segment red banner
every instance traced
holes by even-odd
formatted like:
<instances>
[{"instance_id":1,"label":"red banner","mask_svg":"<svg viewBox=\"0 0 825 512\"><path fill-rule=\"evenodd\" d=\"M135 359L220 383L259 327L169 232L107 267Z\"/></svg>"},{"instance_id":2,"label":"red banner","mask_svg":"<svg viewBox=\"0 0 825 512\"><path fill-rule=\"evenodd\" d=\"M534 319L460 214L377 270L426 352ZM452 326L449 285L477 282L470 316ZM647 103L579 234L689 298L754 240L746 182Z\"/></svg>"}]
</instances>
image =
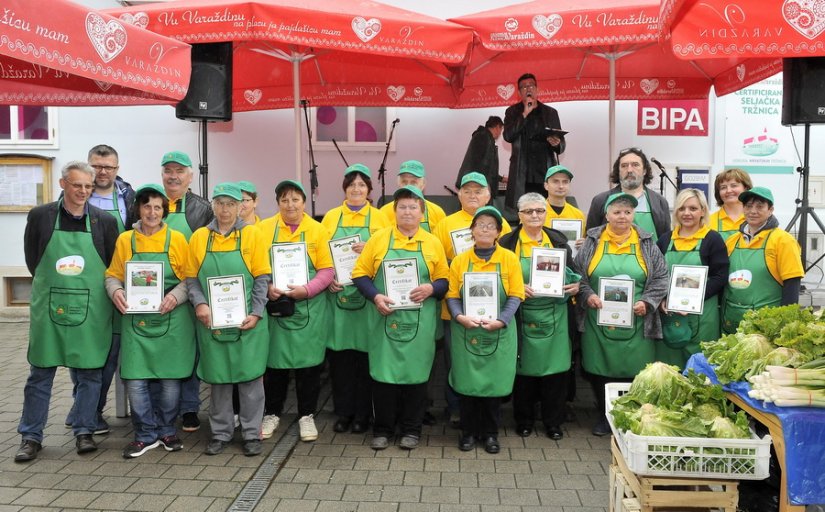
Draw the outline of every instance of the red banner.
<instances>
[{"instance_id":1,"label":"red banner","mask_svg":"<svg viewBox=\"0 0 825 512\"><path fill-rule=\"evenodd\" d=\"M709 111L707 98L702 100L639 100L637 110L637 135L664 136L708 136Z\"/></svg>"}]
</instances>

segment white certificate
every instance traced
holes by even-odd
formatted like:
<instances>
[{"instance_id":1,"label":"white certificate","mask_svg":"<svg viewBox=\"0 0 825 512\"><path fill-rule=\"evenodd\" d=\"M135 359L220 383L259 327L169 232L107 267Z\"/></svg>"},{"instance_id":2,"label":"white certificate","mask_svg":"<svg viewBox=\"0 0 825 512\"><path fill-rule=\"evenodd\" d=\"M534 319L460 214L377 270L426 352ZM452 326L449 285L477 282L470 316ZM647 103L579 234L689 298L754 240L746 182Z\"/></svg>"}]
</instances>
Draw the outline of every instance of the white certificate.
<instances>
[{"instance_id":1,"label":"white certificate","mask_svg":"<svg viewBox=\"0 0 825 512\"><path fill-rule=\"evenodd\" d=\"M563 219L557 218L551 220L551 228L561 232L568 238L568 245L572 251L572 255L574 259L578 251L575 245L576 240L582 238L582 228L583 224L580 219Z\"/></svg>"},{"instance_id":2,"label":"white certificate","mask_svg":"<svg viewBox=\"0 0 825 512\"><path fill-rule=\"evenodd\" d=\"M296 243L280 243L272 245L271 250L272 278L273 285L278 289L282 291L290 290L287 285L299 286L307 284L309 280L308 275L306 243L302 242Z\"/></svg>"},{"instance_id":3,"label":"white certificate","mask_svg":"<svg viewBox=\"0 0 825 512\"><path fill-rule=\"evenodd\" d=\"M247 303L244 277L240 275L231 275L207 278L208 296L211 313L211 330L231 327L239 327L247 316Z\"/></svg>"},{"instance_id":4,"label":"white certificate","mask_svg":"<svg viewBox=\"0 0 825 512\"><path fill-rule=\"evenodd\" d=\"M411 258L407 259L396 259L384 260L382 263L386 290L386 294L394 303L387 306L392 309L417 309L421 307L421 303L414 302L410 297L410 292L415 288L419 286L419 281L418 262L416 258Z\"/></svg>"},{"instance_id":5,"label":"white certificate","mask_svg":"<svg viewBox=\"0 0 825 512\"><path fill-rule=\"evenodd\" d=\"M532 249L529 286L532 288L534 296L560 297L564 297L564 283L566 260L566 250L554 248L537 248Z\"/></svg>"},{"instance_id":6,"label":"white certificate","mask_svg":"<svg viewBox=\"0 0 825 512\"><path fill-rule=\"evenodd\" d=\"M142 261L128 261L125 266L125 296L128 307L126 313L158 313L164 295L164 262Z\"/></svg>"},{"instance_id":7,"label":"white certificate","mask_svg":"<svg viewBox=\"0 0 825 512\"><path fill-rule=\"evenodd\" d=\"M666 306L669 311L701 315L703 311L704 300L708 271L708 266L673 265L671 269L671 276Z\"/></svg>"},{"instance_id":8,"label":"white certificate","mask_svg":"<svg viewBox=\"0 0 825 512\"><path fill-rule=\"evenodd\" d=\"M617 327L632 328L634 324L633 304L634 302L634 289L635 283L633 279L608 278L601 278L599 288L599 298L601 299L603 307L598 311L597 324L600 325Z\"/></svg>"},{"instance_id":9,"label":"white certificate","mask_svg":"<svg viewBox=\"0 0 825 512\"><path fill-rule=\"evenodd\" d=\"M470 228L466 228L460 229L450 232L450 236L455 257L460 254L473 247L474 243Z\"/></svg>"},{"instance_id":10,"label":"white certificate","mask_svg":"<svg viewBox=\"0 0 825 512\"><path fill-rule=\"evenodd\" d=\"M360 233L356 235L335 239L328 242L330 248L336 279L342 286L351 285L352 281L351 275L359 255L352 248L354 244L361 242L361 238Z\"/></svg>"},{"instance_id":11,"label":"white certificate","mask_svg":"<svg viewBox=\"0 0 825 512\"><path fill-rule=\"evenodd\" d=\"M471 317L488 320L495 320L498 316L499 301L498 292L498 281L499 275L495 272L465 272L463 275L463 299L464 314Z\"/></svg>"}]
</instances>

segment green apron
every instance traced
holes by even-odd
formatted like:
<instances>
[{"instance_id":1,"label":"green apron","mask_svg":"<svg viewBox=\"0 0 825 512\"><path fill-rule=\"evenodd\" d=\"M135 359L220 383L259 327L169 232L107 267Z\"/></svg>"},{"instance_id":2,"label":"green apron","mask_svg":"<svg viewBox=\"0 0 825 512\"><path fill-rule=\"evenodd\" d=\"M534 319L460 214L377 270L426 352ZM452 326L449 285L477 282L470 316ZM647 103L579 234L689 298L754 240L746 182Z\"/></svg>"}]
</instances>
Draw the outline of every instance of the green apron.
<instances>
[{"instance_id":1,"label":"green apron","mask_svg":"<svg viewBox=\"0 0 825 512\"><path fill-rule=\"evenodd\" d=\"M449 383L453 390L462 395L480 397L501 397L511 394L516 371L517 349L517 328L514 321L502 329L490 332L480 327L467 329L454 319L450 321L451 337L450 349L452 364L449 374ZM500 265L496 264L500 310L506 304L507 298L500 276ZM473 266L471 261L466 271L472 272ZM463 283L459 294L463 295Z\"/></svg>"},{"instance_id":2,"label":"green apron","mask_svg":"<svg viewBox=\"0 0 825 512\"><path fill-rule=\"evenodd\" d=\"M148 314L142 313L125 315L127 319L124 323L121 344L121 376L125 379L185 379L192 375L195 362L195 317L191 303L178 304L172 311L165 314ZM130 261L161 261L164 266L164 288L165 294L181 282L172 269L168 254L172 231L167 227L163 252L137 252L135 231L131 237L132 256Z\"/></svg>"},{"instance_id":3,"label":"green apron","mask_svg":"<svg viewBox=\"0 0 825 512\"><path fill-rule=\"evenodd\" d=\"M210 384L225 384L247 382L259 377L265 372L269 347L269 339L267 322L261 319L253 329L242 331L238 328L229 328L213 330L207 328L200 322L196 323L200 356L197 365L197 377ZM243 275L245 282L247 309L251 310L252 302L251 298L254 279L241 256L241 232L238 231L235 251L212 252L212 245L215 233L210 231L205 256L197 275L203 291L207 293L207 278L239 274Z\"/></svg>"},{"instance_id":4,"label":"green apron","mask_svg":"<svg viewBox=\"0 0 825 512\"><path fill-rule=\"evenodd\" d=\"M720 336L720 327L718 294L704 300L703 311L702 315L661 314L663 333L663 341L655 343L656 353L656 360L684 368L685 364L691 355L700 351L699 342L717 340ZM674 243L672 238L664 255L669 270L675 265L703 265L700 255L700 250L703 240L699 240L693 250L687 251L680 251L674 248Z\"/></svg>"},{"instance_id":5,"label":"green apron","mask_svg":"<svg viewBox=\"0 0 825 512\"><path fill-rule=\"evenodd\" d=\"M188 223L185 216L185 195L180 198L178 207L175 212L169 212L166 218L164 219L168 227L182 233L188 242L193 232Z\"/></svg>"},{"instance_id":6,"label":"green apron","mask_svg":"<svg viewBox=\"0 0 825 512\"><path fill-rule=\"evenodd\" d=\"M651 234L654 242L658 240L658 236L652 212L647 190L645 188L644 194L647 205L648 211L642 212L636 211L634 215L634 223L641 228Z\"/></svg>"},{"instance_id":7,"label":"green apron","mask_svg":"<svg viewBox=\"0 0 825 512\"><path fill-rule=\"evenodd\" d=\"M267 321L269 325L269 354L267 366L271 368L285 369L313 367L322 363L325 355L327 334L327 326L322 320L328 315L328 300L325 293L321 293L310 299L295 301L295 311L292 316L282 317L272 317L267 314ZM308 254L307 256L308 275L310 280L316 276L316 270ZM272 245L278 245L279 226L276 225ZM304 242L304 236L302 232L300 241Z\"/></svg>"},{"instance_id":8,"label":"green apron","mask_svg":"<svg viewBox=\"0 0 825 512\"><path fill-rule=\"evenodd\" d=\"M770 273L765 260L765 247L774 230L770 231L759 248L745 248L739 247L739 240L730 255L730 273L725 291L722 312L722 331L727 335L735 332L742 318L747 311L768 306L779 306L781 303L782 287Z\"/></svg>"},{"instance_id":9,"label":"green apron","mask_svg":"<svg viewBox=\"0 0 825 512\"><path fill-rule=\"evenodd\" d=\"M729 230L722 230L723 223L720 215L717 220L717 227L716 231L721 235L724 241L727 241L730 237L739 232L739 229Z\"/></svg>"},{"instance_id":10,"label":"green apron","mask_svg":"<svg viewBox=\"0 0 825 512\"><path fill-rule=\"evenodd\" d=\"M420 384L428 381L435 354L435 337L438 303L432 296L424 301L419 309L403 310L396 310L387 316L380 315L375 308L371 308L377 317L371 325L375 326L369 348L369 362L370 374L375 381L393 384ZM393 236L383 260L413 258L417 260L419 284L431 283L431 277L419 241L417 250L393 249ZM374 281L376 287L383 295L386 291L386 277L382 266L376 274Z\"/></svg>"},{"instance_id":11,"label":"green apron","mask_svg":"<svg viewBox=\"0 0 825 512\"><path fill-rule=\"evenodd\" d=\"M424 217L420 223L420 227L429 233L432 233L431 227L429 221L429 209L426 205L426 200L425 202Z\"/></svg>"},{"instance_id":12,"label":"green apron","mask_svg":"<svg viewBox=\"0 0 825 512\"><path fill-rule=\"evenodd\" d=\"M519 349L517 375L534 376L538 377L565 372L571 368L571 345L568 333L568 313L567 298L542 297L534 297L523 301L516 316L519 330ZM519 242L520 249L519 256L522 273L525 283L529 283L531 268L531 257L524 254L523 248ZM541 247L552 247L552 244L545 244Z\"/></svg>"},{"instance_id":13,"label":"green apron","mask_svg":"<svg viewBox=\"0 0 825 512\"><path fill-rule=\"evenodd\" d=\"M106 266L95 248L91 232L89 213L85 214L86 231L80 232L61 231L60 226L63 204L62 198L58 203L54 230L36 269L32 284L31 318L29 334L28 361L33 366L44 368L59 366L81 369L93 369L103 367L110 351L112 338L112 303L105 292L104 281Z\"/></svg>"},{"instance_id":14,"label":"green apron","mask_svg":"<svg viewBox=\"0 0 825 512\"><path fill-rule=\"evenodd\" d=\"M123 233L126 229L119 209L118 210L117 187L115 184L113 188L112 198L113 210L104 210L115 218L117 223L118 233L119 234ZM113 308L112 328L113 334L120 334L122 330L122 314L115 308Z\"/></svg>"},{"instance_id":15,"label":"green apron","mask_svg":"<svg viewBox=\"0 0 825 512\"><path fill-rule=\"evenodd\" d=\"M335 351L349 350L368 351L368 329L352 328L358 326L367 327L371 324L366 323L369 316L369 311L366 307L366 300L354 285L347 285L341 292L327 294L331 303L329 309L332 322L332 335L329 339L327 347ZM360 234L362 243L370 238L370 225L371 209L367 214L364 227L342 227L343 211L340 217L335 231L332 236L332 240ZM370 208L368 204L363 208Z\"/></svg>"},{"instance_id":16,"label":"green apron","mask_svg":"<svg viewBox=\"0 0 825 512\"><path fill-rule=\"evenodd\" d=\"M609 327L597 325L597 309L588 308L585 320L585 330L582 334L582 355L583 367L588 373L610 377L633 377L649 363L655 360L654 342L644 336L643 317L634 317L634 326L630 328ZM647 276L637 260L636 252L637 246L632 244L630 254L608 254L609 242L605 241L601 259L590 277L591 288L598 291L601 278L613 278L617 276L630 276L635 282L633 303L640 301Z\"/></svg>"}]
</instances>

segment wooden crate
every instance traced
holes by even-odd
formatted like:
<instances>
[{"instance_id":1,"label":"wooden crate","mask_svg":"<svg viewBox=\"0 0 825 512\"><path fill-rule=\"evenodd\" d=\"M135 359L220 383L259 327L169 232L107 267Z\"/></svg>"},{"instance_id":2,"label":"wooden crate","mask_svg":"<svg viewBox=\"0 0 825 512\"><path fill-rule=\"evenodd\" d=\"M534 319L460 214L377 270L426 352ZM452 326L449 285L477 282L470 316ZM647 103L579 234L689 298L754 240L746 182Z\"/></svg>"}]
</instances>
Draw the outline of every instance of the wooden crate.
<instances>
[{"instance_id":1,"label":"wooden crate","mask_svg":"<svg viewBox=\"0 0 825 512\"><path fill-rule=\"evenodd\" d=\"M672 512L686 510L694 512L698 509L711 510L721 510L725 512L736 512L738 501L738 481L730 480L682 478L648 477L638 476L630 471L614 439L611 445L613 458L610 480L610 512Z\"/></svg>"}]
</instances>

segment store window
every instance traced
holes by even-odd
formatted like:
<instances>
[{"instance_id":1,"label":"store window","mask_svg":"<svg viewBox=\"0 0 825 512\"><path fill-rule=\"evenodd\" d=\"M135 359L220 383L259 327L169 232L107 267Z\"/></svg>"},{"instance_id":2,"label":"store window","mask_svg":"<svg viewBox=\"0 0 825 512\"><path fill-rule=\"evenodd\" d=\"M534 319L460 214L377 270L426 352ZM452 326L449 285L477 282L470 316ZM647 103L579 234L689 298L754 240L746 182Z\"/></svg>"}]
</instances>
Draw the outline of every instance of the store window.
<instances>
[{"instance_id":1,"label":"store window","mask_svg":"<svg viewBox=\"0 0 825 512\"><path fill-rule=\"evenodd\" d=\"M312 118L313 144L319 149L334 149L333 140L342 148L365 150L384 150L391 130L391 126L395 115L395 109L382 107L325 107L316 107ZM390 150L394 150L394 139L390 146Z\"/></svg>"},{"instance_id":2,"label":"store window","mask_svg":"<svg viewBox=\"0 0 825 512\"><path fill-rule=\"evenodd\" d=\"M0 149L20 149L57 148L57 119L55 107L0 105Z\"/></svg>"}]
</instances>

